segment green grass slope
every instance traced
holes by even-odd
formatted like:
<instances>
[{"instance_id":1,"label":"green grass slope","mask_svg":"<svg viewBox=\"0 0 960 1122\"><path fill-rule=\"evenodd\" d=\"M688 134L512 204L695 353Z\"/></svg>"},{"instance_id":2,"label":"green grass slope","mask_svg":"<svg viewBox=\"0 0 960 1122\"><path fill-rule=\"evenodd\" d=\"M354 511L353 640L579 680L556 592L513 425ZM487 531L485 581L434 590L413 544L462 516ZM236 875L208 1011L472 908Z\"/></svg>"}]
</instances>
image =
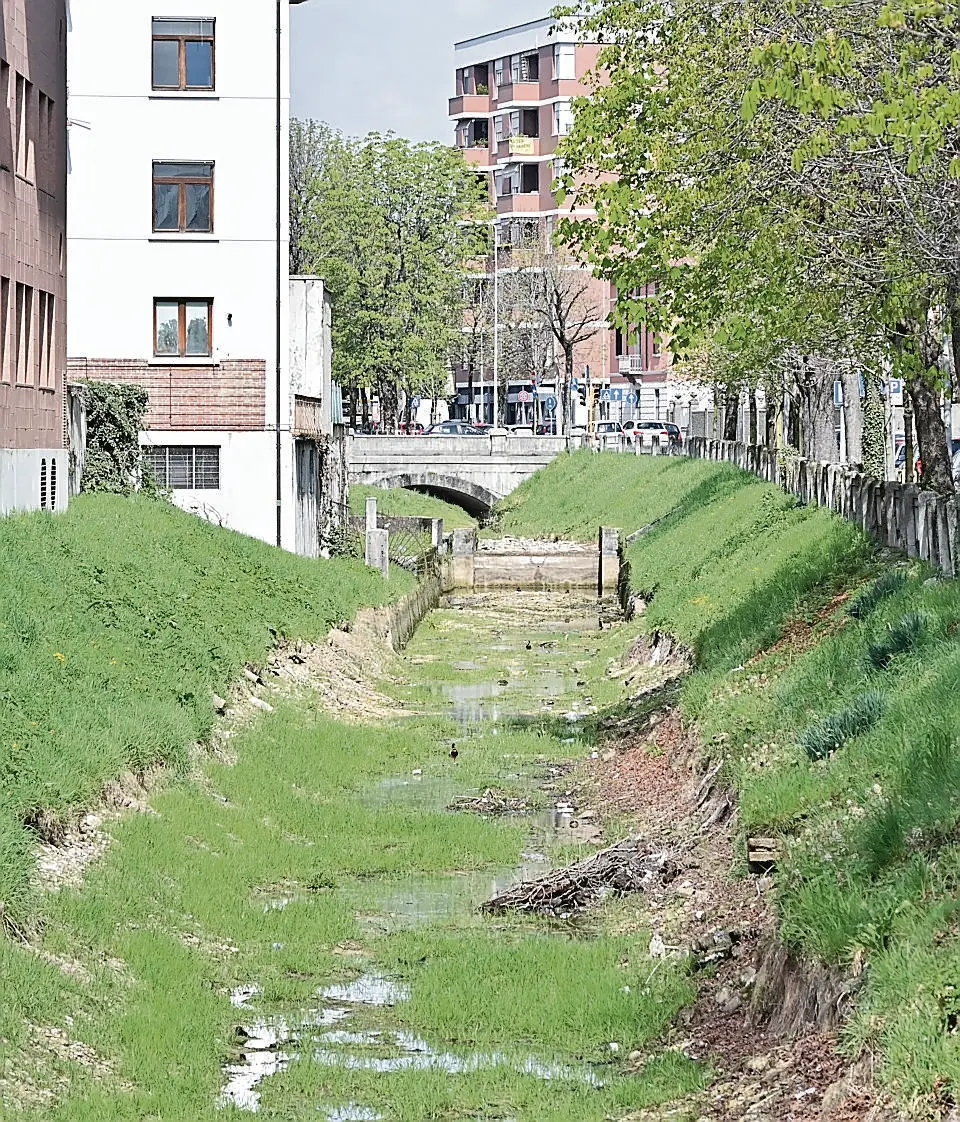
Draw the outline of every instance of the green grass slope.
<instances>
[{"instance_id":1,"label":"green grass slope","mask_svg":"<svg viewBox=\"0 0 960 1122\"><path fill-rule=\"evenodd\" d=\"M627 549L633 587L650 595L646 625L676 634L693 649L698 667L685 683L681 706L698 725L708 754L725 762L729 778L739 790L742 833L780 835L786 853L777 873L782 936L798 949L856 974L862 989L844 1038L851 1055L867 1047L879 1054L882 1079L922 1117L937 1117L945 1089L960 1086L960 830L960 586L906 562L884 575L860 531L820 509L799 507L791 497L729 466L690 461L578 455L563 458L533 478L506 502L501 523L515 533L567 533L589 538L601 522L631 529L661 519Z\"/></svg>"},{"instance_id":2,"label":"green grass slope","mask_svg":"<svg viewBox=\"0 0 960 1122\"><path fill-rule=\"evenodd\" d=\"M352 514L361 515L365 513L365 502L368 497L375 497L378 501L378 512L388 516L412 516L444 519L444 531L473 526L476 522L460 507L424 493L405 488L385 489L364 485L354 485L350 488L349 503Z\"/></svg>"},{"instance_id":3,"label":"green grass slope","mask_svg":"<svg viewBox=\"0 0 960 1122\"><path fill-rule=\"evenodd\" d=\"M28 515L0 520L0 915L7 920L22 918L28 907L31 837L24 824L91 803L111 778L158 763L183 764L189 744L208 735L214 720L211 691L223 692L248 661L263 658L277 634L315 639L362 605L383 601L409 588L410 578L398 571L386 586L379 575L355 561L310 562L205 522L163 503L103 496L80 498L64 516Z\"/></svg>"}]
</instances>

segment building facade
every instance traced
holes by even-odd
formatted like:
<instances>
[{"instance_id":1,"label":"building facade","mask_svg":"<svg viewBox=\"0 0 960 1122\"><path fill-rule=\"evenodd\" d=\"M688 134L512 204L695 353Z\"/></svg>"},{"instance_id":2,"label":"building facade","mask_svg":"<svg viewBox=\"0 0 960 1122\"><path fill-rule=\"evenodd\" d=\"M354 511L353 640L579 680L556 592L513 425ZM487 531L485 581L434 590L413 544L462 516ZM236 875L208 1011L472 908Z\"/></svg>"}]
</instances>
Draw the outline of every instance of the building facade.
<instances>
[{"instance_id":1,"label":"building facade","mask_svg":"<svg viewBox=\"0 0 960 1122\"><path fill-rule=\"evenodd\" d=\"M70 378L143 384L149 390L148 428L143 437L148 465L179 504L225 526L290 549L301 547L298 496L313 491L310 481L298 480L297 437L317 441L329 435L313 431L320 410L301 403L291 373L291 281L289 269L289 8L302 0L208 0L191 19L183 6L144 0L105 5L101 0L73 0L70 45L70 291L74 303L67 332ZM104 65L104 44L110 42L110 66Z\"/></svg>"},{"instance_id":2,"label":"building facade","mask_svg":"<svg viewBox=\"0 0 960 1122\"><path fill-rule=\"evenodd\" d=\"M65 448L66 292L66 54L67 20L65 0L0 0L0 514L15 510L64 509L68 500L68 462Z\"/></svg>"},{"instance_id":3,"label":"building facade","mask_svg":"<svg viewBox=\"0 0 960 1122\"><path fill-rule=\"evenodd\" d=\"M539 230L549 245L558 219L571 216L571 201L559 202L553 184L563 169L556 150L573 125L573 99L589 95L598 61L599 45L584 40L575 23L563 24L547 18L455 44L456 92L448 105L458 145L468 163L488 179L501 247L519 246L530 229ZM576 377L582 386L588 380L599 407L594 415L614 419L666 419L678 394L669 383L670 361L655 335L639 324L632 332L618 332L607 321L617 302L617 290L609 283L591 276L585 302L597 312L598 331L575 348ZM546 368L536 387L519 382L508 386L506 422L550 422L542 402L559 394L555 358ZM489 402L492 370L487 364L479 372L464 363L456 371L458 412L464 416L483 416L481 401ZM508 250L497 262L509 269Z\"/></svg>"}]
</instances>

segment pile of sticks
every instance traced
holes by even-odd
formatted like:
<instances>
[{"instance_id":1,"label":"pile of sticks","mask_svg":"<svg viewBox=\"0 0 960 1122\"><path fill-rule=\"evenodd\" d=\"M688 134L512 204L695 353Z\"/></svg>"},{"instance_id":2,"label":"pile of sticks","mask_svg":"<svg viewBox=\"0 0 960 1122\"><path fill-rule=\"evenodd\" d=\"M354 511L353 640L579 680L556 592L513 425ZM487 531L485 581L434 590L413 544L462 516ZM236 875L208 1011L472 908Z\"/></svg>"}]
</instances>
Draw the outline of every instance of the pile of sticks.
<instances>
[{"instance_id":1,"label":"pile of sticks","mask_svg":"<svg viewBox=\"0 0 960 1122\"><path fill-rule=\"evenodd\" d=\"M652 851L648 842L642 838L632 838L612 845L573 865L552 871L534 881L522 882L513 886L481 905L481 911L494 914L509 911L535 912L564 917L571 915L610 895L620 896L669 883L677 874L678 868L674 853L663 850Z\"/></svg>"}]
</instances>

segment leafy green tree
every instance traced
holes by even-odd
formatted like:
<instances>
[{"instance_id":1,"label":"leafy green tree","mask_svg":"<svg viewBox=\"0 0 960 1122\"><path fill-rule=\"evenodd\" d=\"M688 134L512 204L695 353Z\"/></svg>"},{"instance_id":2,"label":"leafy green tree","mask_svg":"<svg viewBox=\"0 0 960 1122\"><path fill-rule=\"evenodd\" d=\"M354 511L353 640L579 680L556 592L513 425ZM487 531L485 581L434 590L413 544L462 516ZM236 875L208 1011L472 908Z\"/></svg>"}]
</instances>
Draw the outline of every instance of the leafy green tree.
<instances>
[{"instance_id":1,"label":"leafy green tree","mask_svg":"<svg viewBox=\"0 0 960 1122\"><path fill-rule=\"evenodd\" d=\"M389 135L372 134L359 141L311 123L298 123L294 129L297 166L304 172L293 184L300 225L295 253L298 269L324 276L334 297L334 374L348 389L378 396L384 420L395 429L405 401L413 394L434 399L445 392L449 378L449 358L463 332L465 304L463 280L468 264L481 253L487 240L485 187L456 150L437 144L417 144Z\"/></svg>"},{"instance_id":2,"label":"leafy green tree","mask_svg":"<svg viewBox=\"0 0 960 1122\"><path fill-rule=\"evenodd\" d=\"M800 0L787 6L776 0L716 4L705 0L582 0L576 9L604 44L601 61L610 81L578 106L573 134L564 147L570 171L565 184L575 203L596 213L565 223L563 235L624 291L640 288L645 297L636 308L621 300L620 316L672 335L675 352L728 392L762 383L772 401L794 403L805 450L819 455L832 445L832 407L823 385L858 370L873 388L881 374L903 374L916 423L927 486L953 490L939 398L952 365L944 360L946 339L960 340L957 300L960 226L955 220L956 126L960 105L955 91L955 3L930 5L898 0ZM866 432L870 466L877 470L876 433ZM868 428L883 416L873 406L866 411Z\"/></svg>"}]
</instances>

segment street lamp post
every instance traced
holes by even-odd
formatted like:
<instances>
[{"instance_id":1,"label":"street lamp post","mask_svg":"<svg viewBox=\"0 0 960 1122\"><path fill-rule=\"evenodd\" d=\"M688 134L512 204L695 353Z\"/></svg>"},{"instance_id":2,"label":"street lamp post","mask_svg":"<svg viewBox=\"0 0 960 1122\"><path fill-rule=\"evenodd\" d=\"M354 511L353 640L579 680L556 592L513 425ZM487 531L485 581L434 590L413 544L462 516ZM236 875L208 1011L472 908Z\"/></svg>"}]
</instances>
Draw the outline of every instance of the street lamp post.
<instances>
[{"instance_id":1,"label":"street lamp post","mask_svg":"<svg viewBox=\"0 0 960 1122\"><path fill-rule=\"evenodd\" d=\"M496 219L493 223L494 239L494 314L493 337L493 352L492 425L496 428L498 408L499 347L499 227Z\"/></svg>"}]
</instances>

